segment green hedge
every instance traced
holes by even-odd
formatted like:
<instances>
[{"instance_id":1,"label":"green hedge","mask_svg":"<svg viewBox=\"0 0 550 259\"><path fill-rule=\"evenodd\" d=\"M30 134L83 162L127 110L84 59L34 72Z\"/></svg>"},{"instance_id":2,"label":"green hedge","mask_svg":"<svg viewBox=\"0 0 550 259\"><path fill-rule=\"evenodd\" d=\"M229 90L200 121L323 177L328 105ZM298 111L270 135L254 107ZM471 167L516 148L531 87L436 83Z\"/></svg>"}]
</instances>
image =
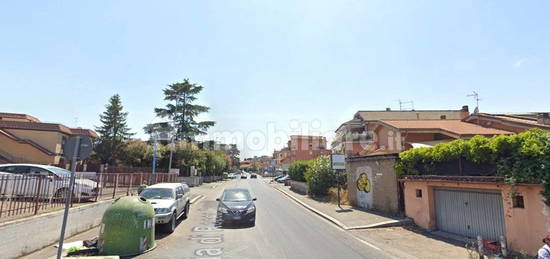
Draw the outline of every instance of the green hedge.
<instances>
[{"instance_id":1,"label":"green hedge","mask_svg":"<svg viewBox=\"0 0 550 259\"><path fill-rule=\"evenodd\" d=\"M311 160L307 161L297 161L290 164L288 169L289 171L289 176L292 180L304 182L306 181L304 175L308 168L311 166L312 162Z\"/></svg>"},{"instance_id":2,"label":"green hedge","mask_svg":"<svg viewBox=\"0 0 550 259\"><path fill-rule=\"evenodd\" d=\"M480 164L496 164L496 175L504 177L509 184L513 185L517 183L534 183L543 185L542 195L546 205L550 206L550 132L537 129L532 129L519 134L507 136L502 135L489 138L481 136L476 136L469 140L456 140L451 142L440 144L430 148L421 148L411 149L400 154L400 158L395 167L399 174L420 174L424 172L418 168L430 168L437 164L460 159Z\"/></svg>"},{"instance_id":3,"label":"green hedge","mask_svg":"<svg viewBox=\"0 0 550 259\"><path fill-rule=\"evenodd\" d=\"M320 156L312 161L311 166L307 170L304 176L308 184L308 191L311 196L323 196L327 195L329 188L335 184L335 175L333 171L330 166L330 160L328 156Z\"/></svg>"}]
</instances>

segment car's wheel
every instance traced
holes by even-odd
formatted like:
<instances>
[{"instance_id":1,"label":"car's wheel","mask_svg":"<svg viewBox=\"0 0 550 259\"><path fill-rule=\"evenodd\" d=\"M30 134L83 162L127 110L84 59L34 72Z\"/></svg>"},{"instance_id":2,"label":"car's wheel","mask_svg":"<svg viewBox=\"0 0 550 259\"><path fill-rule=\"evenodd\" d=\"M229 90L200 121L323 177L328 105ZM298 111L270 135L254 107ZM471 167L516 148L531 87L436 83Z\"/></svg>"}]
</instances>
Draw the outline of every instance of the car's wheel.
<instances>
[{"instance_id":1,"label":"car's wheel","mask_svg":"<svg viewBox=\"0 0 550 259\"><path fill-rule=\"evenodd\" d=\"M190 202L187 202L184 210L184 214L183 216L185 219L188 218L189 213L190 209Z\"/></svg>"},{"instance_id":2,"label":"car's wheel","mask_svg":"<svg viewBox=\"0 0 550 259\"><path fill-rule=\"evenodd\" d=\"M173 233L175 229L176 225L176 216L177 215L173 214L169 222L165 224L162 225L163 231L163 232L168 233Z\"/></svg>"},{"instance_id":3,"label":"car's wheel","mask_svg":"<svg viewBox=\"0 0 550 259\"><path fill-rule=\"evenodd\" d=\"M66 200L68 197L68 189L66 188L60 188L55 192L54 197L60 200ZM72 195L72 199L74 200L75 199L74 192Z\"/></svg>"}]
</instances>

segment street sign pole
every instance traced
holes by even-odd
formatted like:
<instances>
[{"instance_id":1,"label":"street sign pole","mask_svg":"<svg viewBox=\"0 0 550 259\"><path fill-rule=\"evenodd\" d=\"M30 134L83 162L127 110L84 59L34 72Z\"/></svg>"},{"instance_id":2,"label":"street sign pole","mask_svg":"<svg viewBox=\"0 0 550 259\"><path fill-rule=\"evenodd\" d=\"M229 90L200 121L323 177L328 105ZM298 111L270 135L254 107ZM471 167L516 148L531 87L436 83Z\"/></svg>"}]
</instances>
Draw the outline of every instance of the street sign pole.
<instances>
[{"instance_id":1,"label":"street sign pole","mask_svg":"<svg viewBox=\"0 0 550 259\"><path fill-rule=\"evenodd\" d=\"M337 182L337 190L338 194L337 195L338 202L338 206L341 210L342 209L341 205L340 192L340 170L336 170L337 174L336 172Z\"/></svg>"},{"instance_id":2,"label":"street sign pole","mask_svg":"<svg viewBox=\"0 0 550 259\"><path fill-rule=\"evenodd\" d=\"M70 204L72 197L73 188L75 180L76 164L78 158L80 147L80 136L77 136L75 144L74 151L71 163L71 173L69 186L66 190L66 197L65 206L62 225L60 237L58 245L57 255L57 259L61 258L65 233L67 221Z\"/></svg>"},{"instance_id":3,"label":"street sign pole","mask_svg":"<svg viewBox=\"0 0 550 259\"><path fill-rule=\"evenodd\" d=\"M338 206L341 210L342 209L341 204L340 193L341 189L340 178L340 172L345 169L345 155L341 154L332 154L331 157L331 169L335 171L336 182L337 186L337 192Z\"/></svg>"}]
</instances>

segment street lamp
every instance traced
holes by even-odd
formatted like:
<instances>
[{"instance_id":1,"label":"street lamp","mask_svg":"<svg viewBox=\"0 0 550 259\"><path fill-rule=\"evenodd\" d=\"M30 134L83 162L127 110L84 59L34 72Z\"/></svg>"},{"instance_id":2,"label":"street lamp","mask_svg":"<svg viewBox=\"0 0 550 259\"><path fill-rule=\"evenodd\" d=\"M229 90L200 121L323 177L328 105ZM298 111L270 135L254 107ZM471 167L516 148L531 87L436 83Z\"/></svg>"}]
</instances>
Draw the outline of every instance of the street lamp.
<instances>
[{"instance_id":1,"label":"street lamp","mask_svg":"<svg viewBox=\"0 0 550 259\"><path fill-rule=\"evenodd\" d=\"M176 102L174 118L172 121L173 128L173 132L171 137L171 141L170 154L168 171L169 173L172 168L172 163L173 151L175 147L174 139L177 134L176 121L178 109L178 102L181 95L177 95L176 98Z\"/></svg>"}]
</instances>

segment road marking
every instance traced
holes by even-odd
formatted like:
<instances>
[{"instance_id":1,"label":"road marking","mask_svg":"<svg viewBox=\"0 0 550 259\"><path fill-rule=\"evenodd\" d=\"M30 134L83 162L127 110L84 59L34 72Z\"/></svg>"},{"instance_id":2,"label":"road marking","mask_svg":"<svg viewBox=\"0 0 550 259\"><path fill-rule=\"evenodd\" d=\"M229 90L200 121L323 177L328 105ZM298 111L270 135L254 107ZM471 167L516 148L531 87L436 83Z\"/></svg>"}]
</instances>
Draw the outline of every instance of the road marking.
<instances>
[{"instance_id":1,"label":"road marking","mask_svg":"<svg viewBox=\"0 0 550 259\"><path fill-rule=\"evenodd\" d=\"M194 198L189 202L192 204L198 203L197 202L205 197L204 195L198 195L198 196Z\"/></svg>"},{"instance_id":2,"label":"road marking","mask_svg":"<svg viewBox=\"0 0 550 259\"><path fill-rule=\"evenodd\" d=\"M355 239L364 244L368 246L381 252L383 252L382 249L381 249L374 245L368 242L353 235L352 235Z\"/></svg>"}]
</instances>

